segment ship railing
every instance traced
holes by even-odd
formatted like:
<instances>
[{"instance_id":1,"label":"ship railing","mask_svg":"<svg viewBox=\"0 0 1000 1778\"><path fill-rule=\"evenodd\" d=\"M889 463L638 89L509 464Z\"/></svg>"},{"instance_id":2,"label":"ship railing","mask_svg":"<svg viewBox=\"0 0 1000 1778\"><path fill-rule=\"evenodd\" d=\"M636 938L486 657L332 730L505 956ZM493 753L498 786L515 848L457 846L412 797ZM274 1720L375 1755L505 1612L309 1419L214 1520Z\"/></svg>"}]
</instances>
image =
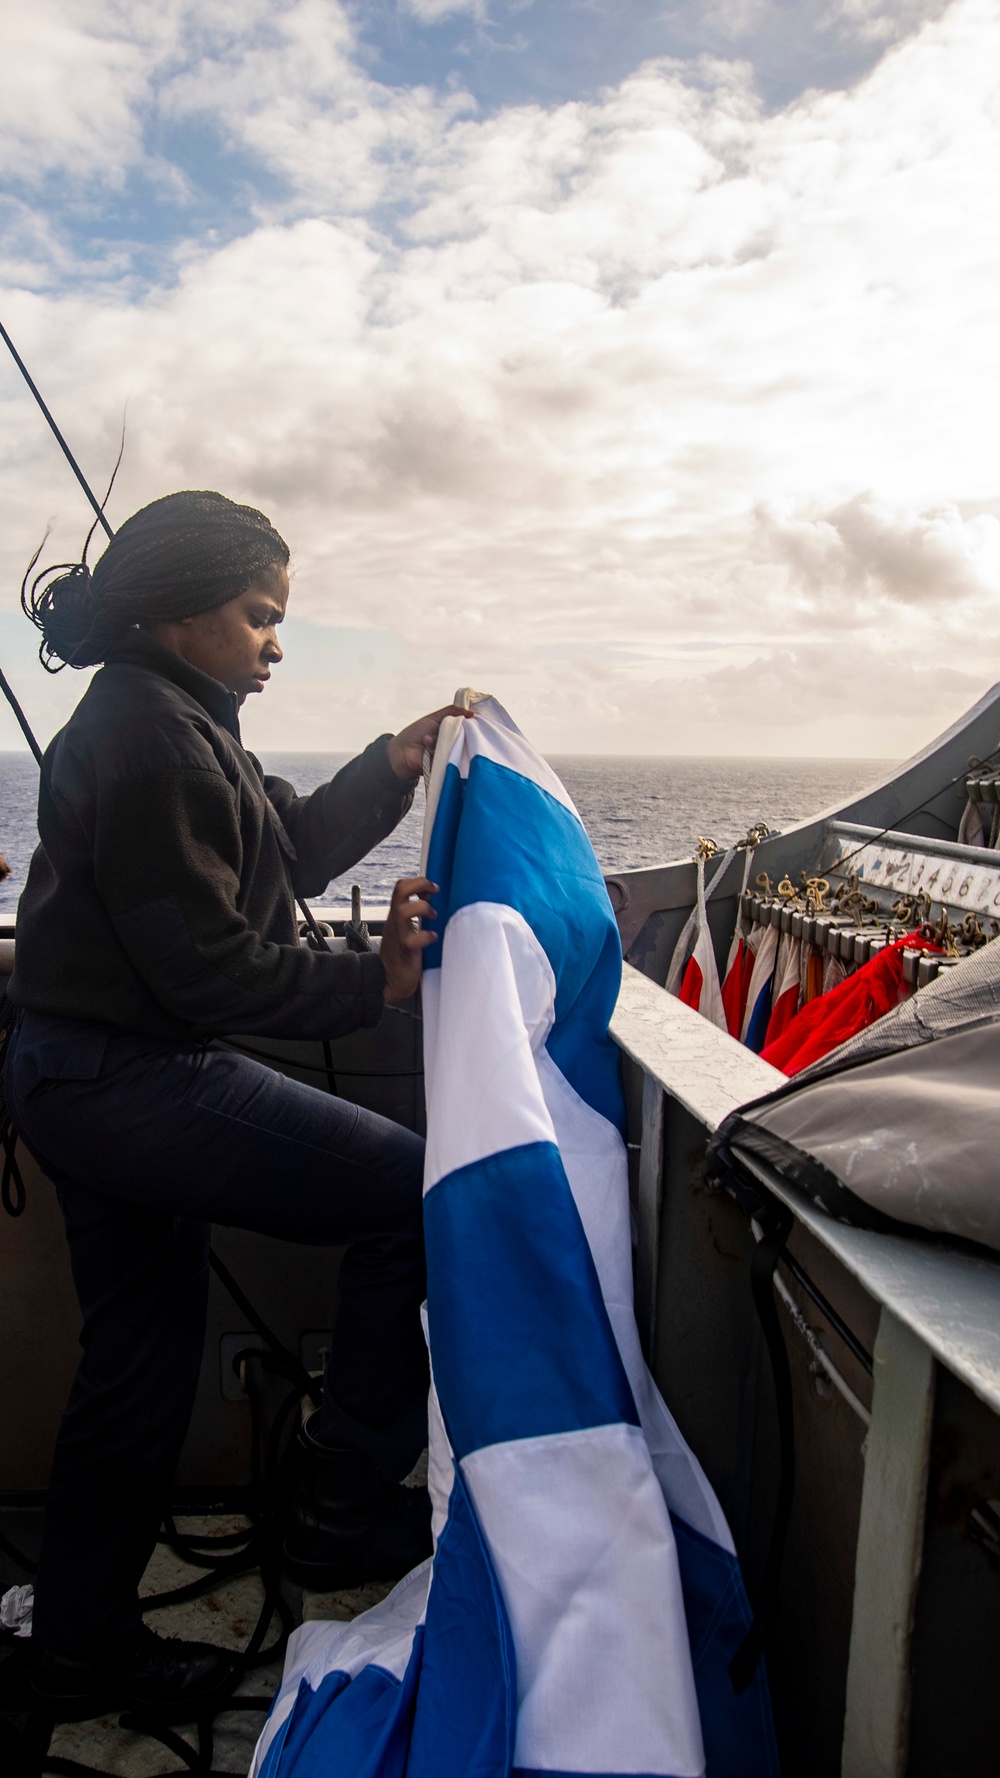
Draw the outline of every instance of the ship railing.
<instances>
[{"instance_id":1,"label":"ship railing","mask_svg":"<svg viewBox=\"0 0 1000 1778\"><path fill-rule=\"evenodd\" d=\"M922 1556L936 1376L943 1366L995 1414L1000 1414L1000 1267L988 1257L909 1237L873 1233L841 1224L823 1214L776 1173L768 1173L767 1188L791 1209L798 1224L862 1287L877 1308L870 1415L856 1402L868 1424L863 1445L863 1472L847 1672L841 1778L902 1778L906 1765L911 1683L911 1645ZM706 1141L732 1109L773 1091L785 1077L627 964L610 1031L627 1060L634 1154L631 1189L636 1246L635 1301L644 1350L668 1403L699 1456L698 1443L686 1428L707 1424L695 1396L726 1388L719 1367L724 1329L702 1374L679 1386L680 1402L671 1400L670 1378L680 1379L679 1349L687 1372L698 1371L696 1341L709 1323L697 1299L711 1287L696 1265L671 1266L671 1242L690 1242L691 1198L708 1194L703 1159Z\"/></svg>"}]
</instances>

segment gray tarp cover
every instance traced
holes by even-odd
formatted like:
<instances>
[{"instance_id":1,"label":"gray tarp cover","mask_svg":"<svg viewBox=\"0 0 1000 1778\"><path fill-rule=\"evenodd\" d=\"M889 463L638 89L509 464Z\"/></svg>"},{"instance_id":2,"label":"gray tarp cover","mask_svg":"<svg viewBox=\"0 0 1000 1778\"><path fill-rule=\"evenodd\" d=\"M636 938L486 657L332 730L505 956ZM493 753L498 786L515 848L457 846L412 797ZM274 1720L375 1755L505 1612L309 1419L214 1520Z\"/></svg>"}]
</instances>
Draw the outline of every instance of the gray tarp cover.
<instances>
[{"instance_id":1,"label":"gray tarp cover","mask_svg":"<svg viewBox=\"0 0 1000 1778\"><path fill-rule=\"evenodd\" d=\"M802 1163L794 1168L802 1183L811 1163L819 1163L810 1194L823 1204L820 1167L876 1212L929 1230L962 1237L1000 1249L1000 940L994 940L794 1080L772 1099L738 1116L729 1141L737 1154L742 1141L755 1148L752 1126L797 1151Z\"/></svg>"}]
</instances>

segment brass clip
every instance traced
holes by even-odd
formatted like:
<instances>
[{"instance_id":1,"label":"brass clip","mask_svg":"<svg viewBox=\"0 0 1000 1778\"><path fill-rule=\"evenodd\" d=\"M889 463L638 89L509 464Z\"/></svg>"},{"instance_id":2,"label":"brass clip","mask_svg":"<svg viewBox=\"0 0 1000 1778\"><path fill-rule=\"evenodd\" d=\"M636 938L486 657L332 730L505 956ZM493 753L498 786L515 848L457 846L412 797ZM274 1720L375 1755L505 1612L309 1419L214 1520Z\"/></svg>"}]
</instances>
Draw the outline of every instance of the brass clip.
<instances>
[{"instance_id":1,"label":"brass clip","mask_svg":"<svg viewBox=\"0 0 1000 1778\"><path fill-rule=\"evenodd\" d=\"M826 899L830 892L830 884L828 878L814 876L806 878L804 886L807 912L811 915L815 916L828 911Z\"/></svg>"}]
</instances>

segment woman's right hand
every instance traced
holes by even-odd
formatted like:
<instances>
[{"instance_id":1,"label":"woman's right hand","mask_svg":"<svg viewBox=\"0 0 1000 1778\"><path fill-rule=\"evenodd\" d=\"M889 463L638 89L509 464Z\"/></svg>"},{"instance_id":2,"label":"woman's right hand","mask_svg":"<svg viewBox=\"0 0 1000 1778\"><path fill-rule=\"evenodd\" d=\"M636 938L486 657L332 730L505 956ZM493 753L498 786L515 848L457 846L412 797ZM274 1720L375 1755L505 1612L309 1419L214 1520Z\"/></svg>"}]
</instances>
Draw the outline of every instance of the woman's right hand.
<instances>
[{"instance_id":1,"label":"woman's right hand","mask_svg":"<svg viewBox=\"0 0 1000 1778\"><path fill-rule=\"evenodd\" d=\"M385 975L384 1000L388 1005L409 998L419 989L422 972L422 951L437 940L438 934L419 929L414 920L436 918L435 911L426 897L439 887L423 876L398 880L393 890L389 911L381 941L380 955Z\"/></svg>"}]
</instances>

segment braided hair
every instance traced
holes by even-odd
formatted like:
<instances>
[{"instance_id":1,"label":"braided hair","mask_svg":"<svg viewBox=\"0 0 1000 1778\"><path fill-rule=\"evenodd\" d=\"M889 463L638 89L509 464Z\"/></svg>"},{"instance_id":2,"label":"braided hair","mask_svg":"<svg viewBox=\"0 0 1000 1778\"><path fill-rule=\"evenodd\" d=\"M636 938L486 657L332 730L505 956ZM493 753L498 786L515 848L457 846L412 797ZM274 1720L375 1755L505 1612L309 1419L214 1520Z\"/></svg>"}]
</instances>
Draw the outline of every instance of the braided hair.
<instances>
[{"instance_id":1,"label":"braided hair","mask_svg":"<svg viewBox=\"0 0 1000 1778\"><path fill-rule=\"evenodd\" d=\"M22 609L42 635L38 657L53 674L67 665L82 668L104 661L128 629L136 625L175 620L217 607L242 594L259 576L288 563L290 550L264 514L212 491L182 491L158 499L136 512L118 529L92 571L86 563L86 547L81 562L50 566L28 583L45 541L31 562L21 587Z\"/></svg>"}]
</instances>

